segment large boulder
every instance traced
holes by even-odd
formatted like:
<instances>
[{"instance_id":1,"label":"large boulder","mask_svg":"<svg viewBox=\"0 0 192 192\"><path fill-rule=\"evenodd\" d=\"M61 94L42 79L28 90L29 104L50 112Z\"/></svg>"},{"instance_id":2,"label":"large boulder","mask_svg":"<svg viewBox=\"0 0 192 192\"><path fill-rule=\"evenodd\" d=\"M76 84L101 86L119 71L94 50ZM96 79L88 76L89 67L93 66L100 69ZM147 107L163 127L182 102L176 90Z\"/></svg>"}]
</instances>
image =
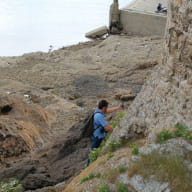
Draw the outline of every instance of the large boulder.
<instances>
[{"instance_id":1,"label":"large boulder","mask_svg":"<svg viewBox=\"0 0 192 192\"><path fill-rule=\"evenodd\" d=\"M101 26L103 27L100 27L89 32L85 34L86 37L92 39L100 38L101 37L108 33L108 28L105 26Z\"/></svg>"}]
</instances>

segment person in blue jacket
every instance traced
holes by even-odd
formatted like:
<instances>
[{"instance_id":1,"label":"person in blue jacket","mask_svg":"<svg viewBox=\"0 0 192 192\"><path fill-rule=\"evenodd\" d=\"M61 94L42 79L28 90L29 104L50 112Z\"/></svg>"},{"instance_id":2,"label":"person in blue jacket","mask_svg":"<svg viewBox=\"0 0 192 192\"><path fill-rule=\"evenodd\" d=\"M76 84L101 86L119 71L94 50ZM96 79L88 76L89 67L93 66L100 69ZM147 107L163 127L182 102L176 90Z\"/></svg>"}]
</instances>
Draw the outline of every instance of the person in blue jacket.
<instances>
[{"instance_id":1,"label":"person in blue jacket","mask_svg":"<svg viewBox=\"0 0 192 192\"><path fill-rule=\"evenodd\" d=\"M113 132L113 128L109 125L105 119L105 114L110 113L111 113L120 109L122 109L123 106L122 105L116 106L118 107L108 108L109 103L105 100L101 100L98 105L98 107L99 108L95 109L94 114L93 128L94 130L93 134L91 138L91 148L92 150L99 147L102 142L105 138L107 132Z\"/></svg>"},{"instance_id":2,"label":"person in blue jacket","mask_svg":"<svg viewBox=\"0 0 192 192\"><path fill-rule=\"evenodd\" d=\"M108 108L109 103L105 100L101 100L98 105L98 107L94 112L93 127L94 131L92 136L91 137L91 150L95 150L94 149L99 147L103 140L105 139L107 131L108 132L113 132L113 129L108 123L105 119L105 114L110 113L111 113L118 110L123 108L123 106L122 104L116 107L110 108ZM86 165L88 166L90 163L90 158L88 158L87 161Z\"/></svg>"}]
</instances>

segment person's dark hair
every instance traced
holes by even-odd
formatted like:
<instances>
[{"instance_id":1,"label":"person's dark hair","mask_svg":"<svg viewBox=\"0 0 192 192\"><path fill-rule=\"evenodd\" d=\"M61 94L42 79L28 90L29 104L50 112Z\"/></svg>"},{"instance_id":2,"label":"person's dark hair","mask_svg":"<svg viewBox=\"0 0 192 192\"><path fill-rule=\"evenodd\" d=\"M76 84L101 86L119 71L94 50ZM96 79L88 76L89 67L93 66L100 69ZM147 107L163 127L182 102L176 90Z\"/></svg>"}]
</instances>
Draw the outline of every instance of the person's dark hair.
<instances>
[{"instance_id":1,"label":"person's dark hair","mask_svg":"<svg viewBox=\"0 0 192 192\"><path fill-rule=\"evenodd\" d=\"M108 102L105 100L101 100L98 105L98 108L101 109L104 107L108 107Z\"/></svg>"}]
</instances>

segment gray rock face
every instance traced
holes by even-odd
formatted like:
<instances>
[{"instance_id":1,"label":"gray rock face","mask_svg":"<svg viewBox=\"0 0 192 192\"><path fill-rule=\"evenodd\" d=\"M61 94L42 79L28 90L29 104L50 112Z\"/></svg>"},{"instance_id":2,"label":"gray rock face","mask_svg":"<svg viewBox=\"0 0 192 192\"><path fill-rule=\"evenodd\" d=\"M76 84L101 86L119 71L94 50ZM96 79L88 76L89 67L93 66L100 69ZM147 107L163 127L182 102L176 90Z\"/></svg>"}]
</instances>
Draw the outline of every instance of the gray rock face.
<instances>
[{"instance_id":1,"label":"gray rock face","mask_svg":"<svg viewBox=\"0 0 192 192\"><path fill-rule=\"evenodd\" d=\"M120 126L113 134L112 138L127 137L131 137L137 135L148 135L150 139L155 140L154 134L163 128L171 128L178 122L185 124L192 129L192 79L191 77L192 71L192 2L188 0L179 1L175 0L171 0L169 6L165 43L165 52L163 56L162 63L151 76L143 87L141 92L130 107L125 118L121 121Z\"/></svg>"},{"instance_id":2,"label":"gray rock face","mask_svg":"<svg viewBox=\"0 0 192 192\"><path fill-rule=\"evenodd\" d=\"M123 183L133 186L134 186L134 189L138 192L170 192L170 189L168 187L168 183L162 183L164 184L157 182L159 181L156 181L152 178L151 178L147 181L145 181L145 180L142 176L138 175L136 175L129 179L127 179L127 175L123 174L120 176L120 180L124 182Z\"/></svg>"}]
</instances>

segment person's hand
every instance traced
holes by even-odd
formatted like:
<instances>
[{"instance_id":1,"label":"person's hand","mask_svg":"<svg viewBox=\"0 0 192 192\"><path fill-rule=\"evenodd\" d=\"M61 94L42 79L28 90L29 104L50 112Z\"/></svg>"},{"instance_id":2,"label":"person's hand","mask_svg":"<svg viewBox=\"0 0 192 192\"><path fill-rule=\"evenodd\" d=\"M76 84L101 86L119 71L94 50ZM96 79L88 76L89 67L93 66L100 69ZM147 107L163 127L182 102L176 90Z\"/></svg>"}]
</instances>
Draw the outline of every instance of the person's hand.
<instances>
[{"instance_id":1,"label":"person's hand","mask_svg":"<svg viewBox=\"0 0 192 192\"><path fill-rule=\"evenodd\" d=\"M123 104L119 104L118 108L120 109L124 109L124 104L122 103Z\"/></svg>"}]
</instances>

